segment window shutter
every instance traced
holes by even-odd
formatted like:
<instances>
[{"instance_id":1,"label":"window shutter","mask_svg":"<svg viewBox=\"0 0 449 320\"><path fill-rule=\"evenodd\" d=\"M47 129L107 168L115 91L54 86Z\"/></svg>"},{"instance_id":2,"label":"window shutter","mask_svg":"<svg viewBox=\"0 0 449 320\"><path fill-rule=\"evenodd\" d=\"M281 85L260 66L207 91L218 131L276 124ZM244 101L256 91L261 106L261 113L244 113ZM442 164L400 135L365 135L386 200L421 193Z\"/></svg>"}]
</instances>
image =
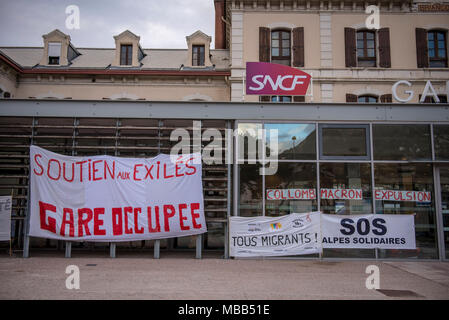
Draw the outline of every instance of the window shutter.
<instances>
[{"instance_id":1,"label":"window shutter","mask_svg":"<svg viewBox=\"0 0 449 320\"><path fill-rule=\"evenodd\" d=\"M383 94L385 95L381 95L380 98L380 102L385 103L392 103L392 94Z\"/></svg>"},{"instance_id":2,"label":"window shutter","mask_svg":"<svg viewBox=\"0 0 449 320\"><path fill-rule=\"evenodd\" d=\"M357 100L357 95L351 94L346 94L346 102L353 102L357 103L358 99Z\"/></svg>"},{"instance_id":3,"label":"window shutter","mask_svg":"<svg viewBox=\"0 0 449 320\"><path fill-rule=\"evenodd\" d=\"M305 102L305 96L294 96L293 99L294 102Z\"/></svg>"},{"instance_id":4,"label":"window shutter","mask_svg":"<svg viewBox=\"0 0 449 320\"><path fill-rule=\"evenodd\" d=\"M293 29L292 33L293 43L293 67L304 67L304 28L302 27L298 27Z\"/></svg>"},{"instance_id":5,"label":"window shutter","mask_svg":"<svg viewBox=\"0 0 449 320\"><path fill-rule=\"evenodd\" d=\"M420 28L416 28L416 41L417 63L417 67L420 68L426 68L429 66L428 59L427 36L427 30L425 29Z\"/></svg>"},{"instance_id":6,"label":"window shutter","mask_svg":"<svg viewBox=\"0 0 449 320\"><path fill-rule=\"evenodd\" d=\"M357 54L356 45L356 33L355 29L351 28L345 28L345 61L346 67L356 67L357 65L356 54Z\"/></svg>"},{"instance_id":7,"label":"window shutter","mask_svg":"<svg viewBox=\"0 0 449 320\"><path fill-rule=\"evenodd\" d=\"M263 102L270 102L271 100L271 96L260 96L260 101Z\"/></svg>"},{"instance_id":8,"label":"window shutter","mask_svg":"<svg viewBox=\"0 0 449 320\"><path fill-rule=\"evenodd\" d=\"M270 62L270 29L265 27L259 27L259 61L262 62Z\"/></svg>"},{"instance_id":9,"label":"window shutter","mask_svg":"<svg viewBox=\"0 0 449 320\"><path fill-rule=\"evenodd\" d=\"M390 37L389 28L382 28L378 30L379 42L379 66L385 68L391 68L390 44Z\"/></svg>"}]
</instances>

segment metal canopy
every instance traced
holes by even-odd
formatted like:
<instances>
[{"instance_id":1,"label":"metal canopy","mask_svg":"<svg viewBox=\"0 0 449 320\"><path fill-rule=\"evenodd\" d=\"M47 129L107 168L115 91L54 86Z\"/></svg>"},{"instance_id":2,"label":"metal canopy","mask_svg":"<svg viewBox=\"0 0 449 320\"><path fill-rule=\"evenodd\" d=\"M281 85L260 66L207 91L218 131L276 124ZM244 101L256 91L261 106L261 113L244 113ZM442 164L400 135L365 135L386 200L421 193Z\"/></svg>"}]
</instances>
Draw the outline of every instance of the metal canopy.
<instances>
[{"instance_id":1,"label":"metal canopy","mask_svg":"<svg viewBox=\"0 0 449 320\"><path fill-rule=\"evenodd\" d=\"M337 103L331 104L307 104L253 103L209 102L160 102L138 101L99 101L77 100L30 100L13 99L9 100L0 100L0 116L78 117L115 118L149 118L196 119L261 120L345 121L420 122L449 122L449 104L344 104Z\"/></svg>"}]
</instances>

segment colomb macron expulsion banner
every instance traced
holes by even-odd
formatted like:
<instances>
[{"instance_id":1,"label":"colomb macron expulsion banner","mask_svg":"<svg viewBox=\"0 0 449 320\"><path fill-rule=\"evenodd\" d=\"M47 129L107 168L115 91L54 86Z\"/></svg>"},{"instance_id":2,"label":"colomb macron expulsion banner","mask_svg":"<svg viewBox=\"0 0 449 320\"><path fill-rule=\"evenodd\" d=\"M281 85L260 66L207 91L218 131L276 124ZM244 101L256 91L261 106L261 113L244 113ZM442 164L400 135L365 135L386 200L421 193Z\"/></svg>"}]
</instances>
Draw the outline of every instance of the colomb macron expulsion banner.
<instances>
[{"instance_id":1,"label":"colomb macron expulsion banner","mask_svg":"<svg viewBox=\"0 0 449 320\"><path fill-rule=\"evenodd\" d=\"M201 154L190 154L175 157L161 154L153 158L123 158L107 156L77 157L59 155L35 146L30 146L31 175L30 188L30 236L66 240L105 241L109 242L167 238L200 234L207 231L204 215L204 206L202 184Z\"/></svg>"}]
</instances>

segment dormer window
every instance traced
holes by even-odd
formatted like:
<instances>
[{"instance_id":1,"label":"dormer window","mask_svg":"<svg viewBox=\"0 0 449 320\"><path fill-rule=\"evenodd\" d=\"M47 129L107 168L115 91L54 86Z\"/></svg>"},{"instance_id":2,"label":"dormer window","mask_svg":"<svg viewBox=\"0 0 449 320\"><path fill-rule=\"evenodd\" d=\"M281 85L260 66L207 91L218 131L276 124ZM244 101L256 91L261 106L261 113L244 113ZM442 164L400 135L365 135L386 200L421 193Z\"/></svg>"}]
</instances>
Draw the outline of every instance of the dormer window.
<instances>
[{"instance_id":1,"label":"dormer window","mask_svg":"<svg viewBox=\"0 0 449 320\"><path fill-rule=\"evenodd\" d=\"M132 65L132 47L134 47L130 44L125 44L127 45L121 45L120 56L120 65Z\"/></svg>"},{"instance_id":2,"label":"dormer window","mask_svg":"<svg viewBox=\"0 0 449 320\"><path fill-rule=\"evenodd\" d=\"M186 57L185 62L183 65L184 68L205 68L213 66L211 60L210 47L211 37L198 30L194 33L186 37L187 45L188 48Z\"/></svg>"},{"instance_id":3,"label":"dormer window","mask_svg":"<svg viewBox=\"0 0 449 320\"><path fill-rule=\"evenodd\" d=\"M193 45L192 50L192 66L204 66L205 62L205 46L203 45Z\"/></svg>"},{"instance_id":4,"label":"dormer window","mask_svg":"<svg viewBox=\"0 0 449 320\"><path fill-rule=\"evenodd\" d=\"M49 33L42 36L44 44L43 49L43 53L39 65L46 66L66 66L70 64L72 60L76 59L80 54L76 49L70 42L70 36L65 34L57 29L55 29Z\"/></svg>"},{"instance_id":5,"label":"dormer window","mask_svg":"<svg viewBox=\"0 0 449 320\"><path fill-rule=\"evenodd\" d=\"M112 67L141 67L141 60L146 56L139 44L140 37L128 30L126 30L118 35L114 36L116 48L115 51L115 57L112 63Z\"/></svg>"},{"instance_id":6,"label":"dormer window","mask_svg":"<svg viewBox=\"0 0 449 320\"><path fill-rule=\"evenodd\" d=\"M61 48L61 43L59 42L49 42L48 45L48 64L51 65L58 65L60 64Z\"/></svg>"}]
</instances>

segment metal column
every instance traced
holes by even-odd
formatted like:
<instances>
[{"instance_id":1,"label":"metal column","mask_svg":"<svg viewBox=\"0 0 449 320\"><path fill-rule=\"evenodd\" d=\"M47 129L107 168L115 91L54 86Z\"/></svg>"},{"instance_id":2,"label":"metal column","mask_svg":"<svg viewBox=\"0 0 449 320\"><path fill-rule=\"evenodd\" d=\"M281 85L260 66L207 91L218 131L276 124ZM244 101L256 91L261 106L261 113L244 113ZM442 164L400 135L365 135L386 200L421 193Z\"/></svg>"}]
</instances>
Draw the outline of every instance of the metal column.
<instances>
[{"instance_id":1,"label":"metal column","mask_svg":"<svg viewBox=\"0 0 449 320\"><path fill-rule=\"evenodd\" d=\"M110 243L110 258L115 258L116 256L116 244L114 243Z\"/></svg>"},{"instance_id":2,"label":"metal column","mask_svg":"<svg viewBox=\"0 0 449 320\"><path fill-rule=\"evenodd\" d=\"M65 258L71 258L71 252L72 242L66 241L65 242Z\"/></svg>"},{"instance_id":3,"label":"metal column","mask_svg":"<svg viewBox=\"0 0 449 320\"><path fill-rule=\"evenodd\" d=\"M159 259L160 257L160 240L155 240L154 245L154 259Z\"/></svg>"},{"instance_id":4,"label":"metal column","mask_svg":"<svg viewBox=\"0 0 449 320\"><path fill-rule=\"evenodd\" d=\"M202 234L200 234L196 236L196 254L195 258L197 259L201 259L202 257Z\"/></svg>"}]
</instances>

